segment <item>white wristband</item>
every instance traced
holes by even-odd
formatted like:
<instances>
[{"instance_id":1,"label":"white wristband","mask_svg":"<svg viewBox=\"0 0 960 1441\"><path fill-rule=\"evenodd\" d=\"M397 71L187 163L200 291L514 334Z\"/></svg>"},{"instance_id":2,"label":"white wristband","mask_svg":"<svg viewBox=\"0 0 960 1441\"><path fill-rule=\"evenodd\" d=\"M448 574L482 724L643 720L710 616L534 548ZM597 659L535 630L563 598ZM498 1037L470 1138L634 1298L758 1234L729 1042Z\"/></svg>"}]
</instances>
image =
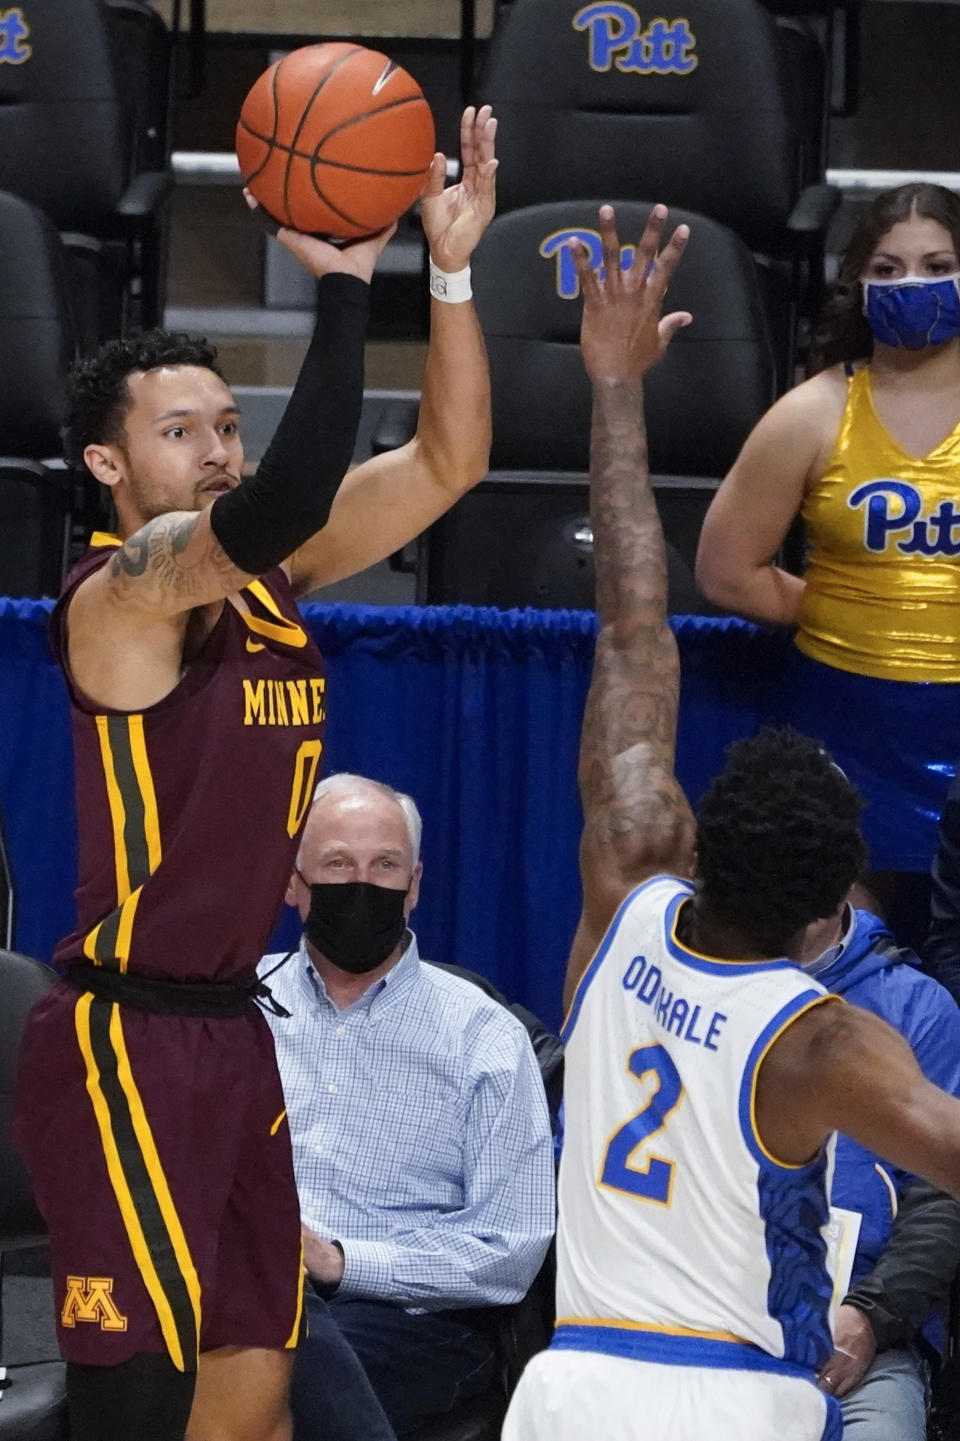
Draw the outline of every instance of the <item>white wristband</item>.
<instances>
[{"instance_id":1,"label":"white wristband","mask_svg":"<svg viewBox=\"0 0 960 1441\"><path fill-rule=\"evenodd\" d=\"M460 303L472 299L471 276L471 269L469 265L458 272L446 272L438 268L431 257L429 267L429 289L432 297L446 303Z\"/></svg>"}]
</instances>

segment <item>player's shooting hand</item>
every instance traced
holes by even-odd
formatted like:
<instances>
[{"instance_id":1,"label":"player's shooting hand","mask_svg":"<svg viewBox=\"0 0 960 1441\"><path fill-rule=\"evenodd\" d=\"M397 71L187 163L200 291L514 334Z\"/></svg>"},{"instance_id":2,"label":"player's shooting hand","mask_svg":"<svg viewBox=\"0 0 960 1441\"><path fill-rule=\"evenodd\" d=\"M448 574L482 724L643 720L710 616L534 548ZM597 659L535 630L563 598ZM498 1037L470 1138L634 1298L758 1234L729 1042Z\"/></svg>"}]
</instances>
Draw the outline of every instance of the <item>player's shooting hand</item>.
<instances>
[{"instance_id":1,"label":"player's shooting hand","mask_svg":"<svg viewBox=\"0 0 960 1441\"><path fill-rule=\"evenodd\" d=\"M820 1387L839 1399L845 1396L860 1383L873 1361L877 1350L876 1338L867 1316L853 1305L842 1304L838 1309L834 1329L834 1350L818 1377Z\"/></svg>"},{"instance_id":2,"label":"player's shooting hand","mask_svg":"<svg viewBox=\"0 0 960 1441\"><path fill-rule=\"evenodd\" d=\"M676 332L693 321L689 312L675 312L660 318L665 292L689 237L689 227L680 224L664 247L659 249L668 210L660 204L654 207L637 247L632 267L623 269L613 207L606 205L599 210L599 227L604 253L604 277L591 268L588 249L579 241L571 244L584 301L580 346L588 373L594 382L627 384L638 381L664 353Z\"/></svg>"},{"instance_id":3,"label":"player's shooting hand","mask_svg":"<svg viewBox=\"0 0 960 1441\"><path fill-rule=\"evenodd\" d=\"M461 119L462 178L458 184L445 188L446 159L439 151L434 157L427 183L421 195L422 222L434 264L444 271L455 272L466 267L475 248L493 216L495 208L495 176L498 163L495 157L495 141L497 125L490 106L484 105L478 110L468 106Z\"/></svg>"},{"instance_id":4,"label":"player's shooting hand","mask_svg":"<svg viewBox=\"0 0 960 1441\"><path fill-rule=\"evenodd\" d=\"M332 1243L323 1240L305 1224L301 1226L303 1246L304 1269L313 1280L323 1285L337 1285L342 1279L345 1267L344 1255L340 1248Z\"/></svg>"},{"instance_id":5,"label":"player's shooting hand","mask_svg":"<svg viewBox=\"0 0 960 1441\"><path fill-rule=\"evenodd\" d=\"M353 275L369 284L377 261L383 250L398 228L395 223L375 235L340 245L335 245L318 237L299 232L287 227L280 227L276 233L277 240L287 249L312 273L319 278L330 273L344 273ZM250 210L258 209L258 203L248 190L244 189L244 197Z\"/></svg>"}]
</instances>

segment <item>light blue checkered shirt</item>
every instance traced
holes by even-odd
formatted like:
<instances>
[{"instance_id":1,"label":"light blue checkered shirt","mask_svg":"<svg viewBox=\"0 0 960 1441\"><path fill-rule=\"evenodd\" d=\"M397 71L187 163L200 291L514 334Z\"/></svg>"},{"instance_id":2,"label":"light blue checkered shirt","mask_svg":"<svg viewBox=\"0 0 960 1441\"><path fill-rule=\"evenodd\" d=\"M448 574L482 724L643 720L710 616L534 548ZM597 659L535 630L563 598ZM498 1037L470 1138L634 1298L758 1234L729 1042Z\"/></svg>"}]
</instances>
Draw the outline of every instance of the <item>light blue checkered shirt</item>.
<instances>
[{"instance_id":1,"label":"light blue checkered shirt","mask_svg":"<svg viewBox=\"0 0 960 1441\"><path fill-rule=\"evenodd\" d=\"M554 1228L554 1160L548 1113L536 1059L526 1030L512 1014L473 984L420 961L414 937L396 966L352 1005L338 1012L303 947L267 983L291 1018L270 1016L289 1118L303 1221L323 1238L342 1244L346 1266L338 1294L386 1300L413 1309L437 1309L513 1303L523 1296L538 1271ZM282 959L268 955L260 965L261 977Z\"/></svg>"}]
</instances>

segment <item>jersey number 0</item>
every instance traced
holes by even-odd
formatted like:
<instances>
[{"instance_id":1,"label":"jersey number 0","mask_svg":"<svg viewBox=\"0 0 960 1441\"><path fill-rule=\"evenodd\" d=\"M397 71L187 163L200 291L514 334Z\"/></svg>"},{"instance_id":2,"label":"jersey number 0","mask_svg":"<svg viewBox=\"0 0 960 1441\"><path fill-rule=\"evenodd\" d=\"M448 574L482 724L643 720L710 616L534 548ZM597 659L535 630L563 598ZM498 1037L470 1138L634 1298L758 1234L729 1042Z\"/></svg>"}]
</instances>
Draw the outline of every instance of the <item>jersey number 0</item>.
<instances>
[{"instance_id":1,"label":"jersey number 0","mask_svg":"<svg viewBox=\"0 0 960 1441\"><path fill-rule=\"evenodd\" d=\"M297 834L312 800L315 777L322 749L322 742L318 739L303 742L296 753L290 801L287 820L287 833L292 838Z\"/></svg>"}]
</instances>

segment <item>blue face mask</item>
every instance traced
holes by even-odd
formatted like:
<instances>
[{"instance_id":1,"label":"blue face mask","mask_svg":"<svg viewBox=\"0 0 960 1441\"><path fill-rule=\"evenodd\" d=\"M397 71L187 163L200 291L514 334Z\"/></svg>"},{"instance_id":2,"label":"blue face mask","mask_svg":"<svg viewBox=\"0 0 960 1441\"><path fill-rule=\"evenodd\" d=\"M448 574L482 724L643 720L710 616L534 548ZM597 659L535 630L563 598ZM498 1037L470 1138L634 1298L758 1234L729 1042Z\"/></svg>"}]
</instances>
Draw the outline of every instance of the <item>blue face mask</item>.
<instances>
[{"instance_id":1,"label":"blue face mask","mask_svg":"<svg viewBox=\"0 0 960 1441\"><path fill-rule=\"evenodd\" d=\"M890 346L917 350L951 340L960 333L960 274L934 279L911 278L905 281L863 281L863 310L876 340Z\"/></svg>"}]
</instances>

